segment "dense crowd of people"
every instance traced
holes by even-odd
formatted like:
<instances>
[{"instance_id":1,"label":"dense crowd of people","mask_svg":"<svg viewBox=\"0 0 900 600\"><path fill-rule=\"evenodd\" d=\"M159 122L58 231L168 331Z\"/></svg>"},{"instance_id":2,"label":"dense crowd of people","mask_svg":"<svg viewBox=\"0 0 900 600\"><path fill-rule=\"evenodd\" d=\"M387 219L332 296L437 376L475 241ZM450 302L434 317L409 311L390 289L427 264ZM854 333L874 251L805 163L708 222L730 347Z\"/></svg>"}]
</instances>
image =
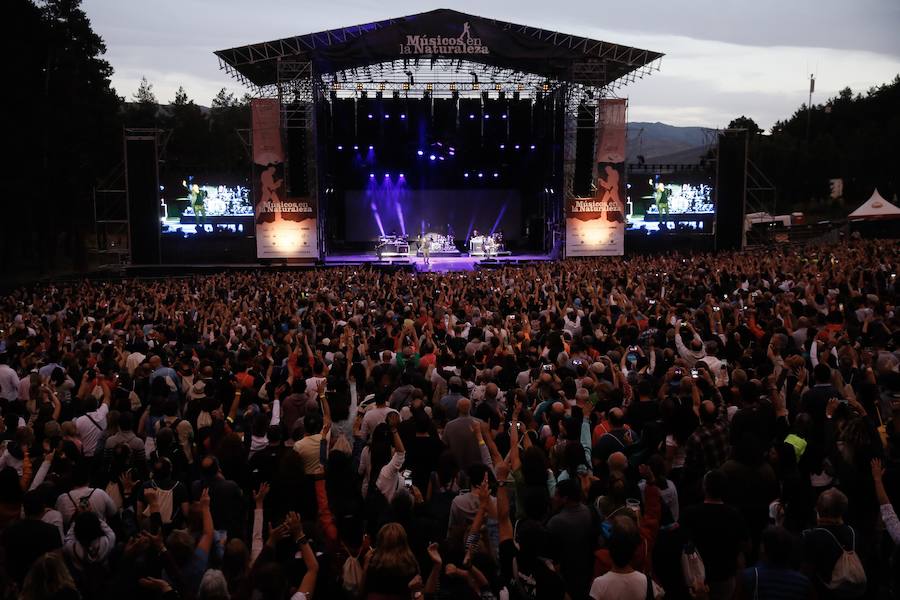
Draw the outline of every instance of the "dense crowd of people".
<instances>
[{"instance_id":1,"label":"dense crowd of people","mask_svg":"<svg viewBox=\"0 0 900 600\"><path fill-rule=\"evenodd\" d=\"M900 526L892 502L900 502L900 315L896 314L898 246L888 241L855 241L832 247L776 248L754 252L566 260L496 270L438 274L339 268L288 272L237 272L176 278L43 284L17 290L0 299L0 439L0 586L2 597L35 600L90 598L281 599L335 598L628 599L671 598L882 598L898 593Z\"/></svg>"}]
</instances>

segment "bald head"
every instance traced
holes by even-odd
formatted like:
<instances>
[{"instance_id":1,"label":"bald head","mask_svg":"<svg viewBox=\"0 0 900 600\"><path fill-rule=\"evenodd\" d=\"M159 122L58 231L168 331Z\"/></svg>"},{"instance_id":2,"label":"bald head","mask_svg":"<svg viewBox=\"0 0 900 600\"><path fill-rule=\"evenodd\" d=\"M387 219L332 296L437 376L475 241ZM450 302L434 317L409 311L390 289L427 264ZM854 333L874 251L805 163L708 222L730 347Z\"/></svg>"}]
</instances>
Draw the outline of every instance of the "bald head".
<instances>
[{"instance_id":1,"label":"bald head","mask_svg":"<svg viewBox=\"0 0 900 600\"><path fill-rule=\"evenodd\" d=\"M628 460L625 454L621 452L614 452L607 458L607 465L610 472L624 473L628 466Z\"/></svg>"},{"instance_id":2,"label":"bald head","mask_svg":"<svg viewBox=\"0 0 900 600\"><path fill-rule=\"evenodd\" d=\"M471 401L467 398L460 398L457 404L457 411L459 416L468 416L470 412L471 408Z\"/></svg>"},{"instance_id":3,"label":"bald head","mask_svg":"<svg viewBox=\"0 0 900 600\"><path fill-rule=\"evenodd\" d=\"M499 389L497 385L493 383L488 383L485 387L485 399L495 399L499 393Z\"/></svg>"},{"instance_id":4,"label":"bald head","mask_svg":"<svg viewBox=\"0 0 900 600\"><path fill-rule=\"evenodd\" d=\"M624 412L620 407L615 407L609 411L607 416L610 423L613 427L621 427L624 423Z\"/></svg>"}]
</instances>

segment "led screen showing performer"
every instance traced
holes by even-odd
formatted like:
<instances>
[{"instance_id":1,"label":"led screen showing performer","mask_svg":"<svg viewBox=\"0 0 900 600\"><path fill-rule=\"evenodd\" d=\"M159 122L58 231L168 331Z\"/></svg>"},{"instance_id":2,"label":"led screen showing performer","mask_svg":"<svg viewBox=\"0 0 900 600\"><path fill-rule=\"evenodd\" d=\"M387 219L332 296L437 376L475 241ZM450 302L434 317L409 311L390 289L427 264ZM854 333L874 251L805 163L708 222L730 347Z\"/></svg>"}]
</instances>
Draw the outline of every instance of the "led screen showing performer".
<instances>
[{"instance_id":1,"label":"led screen showing performer","mask_svg":"<svg viewBox=\"0 0 900 600\"><path fill-rule=\"evenodd\" d=\"M708 178L704 176L693 177L689 175L680 178L678 173L654 176L638 175L631 176L627 187L627 201L626 205L627 225L628 230L642 230L648 233L687 233L712 234L716 210L713 189Z\"/></svg>"},{"instance_id":2,"label":"led screen showing performer","mask_svg":"<svg viewBox=\"0 0 900 600\"><path fill-rule=\"evenodd\" d=\"M248 187L241 185L218 185L197 181L190 177L180 181L178 186L172 186L173 193L169 195L167 186L161 186L160 195L160 211L161 233L166 236L193 237L203 235L249 235L253 233L253 208Z\"/></svg>"}]
</instances>

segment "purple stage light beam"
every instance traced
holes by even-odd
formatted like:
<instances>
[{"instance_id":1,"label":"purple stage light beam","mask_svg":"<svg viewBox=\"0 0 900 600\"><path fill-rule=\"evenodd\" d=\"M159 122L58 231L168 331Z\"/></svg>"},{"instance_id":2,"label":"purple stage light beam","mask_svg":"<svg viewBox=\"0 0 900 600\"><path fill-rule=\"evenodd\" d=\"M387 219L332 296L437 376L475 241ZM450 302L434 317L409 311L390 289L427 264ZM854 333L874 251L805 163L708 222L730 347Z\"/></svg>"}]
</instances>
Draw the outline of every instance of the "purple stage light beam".
<instances>
[{"instance_id":1,"label":"purple stage light beam","mask_svg":"<svg viewBox=\"0 0 900 600\"><path fill-rule=\"evenodd\" d=\"M498 215L495 221L491 230L491 235L493 235L497 229L502 218L508 206L508 202L505 202L502 206Z\"/></svg>"},{"instance_id":2,"label":"purple stage light beam","mask_svg":"<svg viewBox=\"0 0 900 600\"><path fill-rule=\"evenodd\" d=\"M404 216L403 212L402 207L399 200L394 200L396 214L400 223L402 235L405 236L407 235Z\"/></svg>"},{"instance_id":3,"label":"purple stage light beam","mask_svg":"<svg viewBox=\"0 0 900 600\"><path fill-rule=\"evenodd\" d=\"M372 210L374 218L379 229L381 235L384 236L385 232L381 218L378 211L376 203L372 202L370 206Z\"/></svg>"}]
</instances>

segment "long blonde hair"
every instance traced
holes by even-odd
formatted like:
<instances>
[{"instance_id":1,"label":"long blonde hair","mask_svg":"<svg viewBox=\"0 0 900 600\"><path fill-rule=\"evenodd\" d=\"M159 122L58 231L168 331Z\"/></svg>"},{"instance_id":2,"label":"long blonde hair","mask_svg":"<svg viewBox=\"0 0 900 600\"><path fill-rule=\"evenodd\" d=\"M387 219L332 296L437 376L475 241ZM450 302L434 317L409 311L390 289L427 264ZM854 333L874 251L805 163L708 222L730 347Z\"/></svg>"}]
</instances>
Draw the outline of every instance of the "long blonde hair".
<instances>
[{"instance_id":1,"label":"long blonde hair","mask_svg":"<svg viewBox=\"0 0 900 600\"><path fill-rule=\"evenodd\" d=\"M44 600L54 597L62 591L68 589L76 589L75 583L59 551L46 553L37 559L28 571L23 584L20 600Z\"/></svg>"},{"instance_id":2,"label":"long blonde hair","mask_svg":"<svg viewBox=\"0 0 900 600\"><path fill-rule=\"evenodd\" d=\"M377 535L375 551L370 562L369 567L373 569L382 569L407 573L414 575L419 571L417 562L409 546L407 537L404 527L397 523L387 523L379 531Z\"/></svg>"}]
</instances>

